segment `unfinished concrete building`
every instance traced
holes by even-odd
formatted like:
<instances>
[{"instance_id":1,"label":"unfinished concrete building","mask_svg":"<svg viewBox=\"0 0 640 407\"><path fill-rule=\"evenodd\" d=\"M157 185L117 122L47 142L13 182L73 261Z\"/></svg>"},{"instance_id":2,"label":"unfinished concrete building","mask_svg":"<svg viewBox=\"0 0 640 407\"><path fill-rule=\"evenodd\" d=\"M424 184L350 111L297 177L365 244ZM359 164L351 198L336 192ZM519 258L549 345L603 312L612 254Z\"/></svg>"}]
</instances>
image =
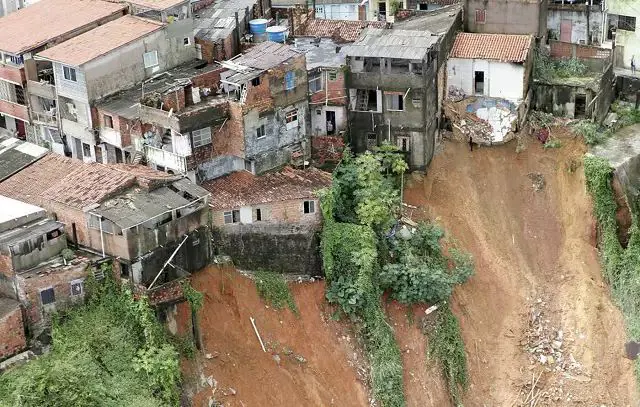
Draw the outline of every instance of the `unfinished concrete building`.
<instances>
[{"instance_id":1,"label":"unfinished concrete building","mask_svg":"<svg viewBox=\"0 0 640 407\"><path fill-rule=\"evenodd\" d=\"M61 129L72 157L89 162L114 163L121 162L131 162L132 150L129 139L120 129L114 128L113 116L98 115L94 107L96 101L147 79L163 71L195 58L196 54L193 42L193 28L191 19L175 21L170 24L163 23L128 15L39 53L37 57L52 62L57 99L58 113Z\"/></svg>"},{"instance_id":2,"label":"unfinished concrete building","mask_svg":"<svg viewBox=\"0 0 640 407\"><path fill-rule=\"evenodd\" d=\"M547 26L548 0L497 0L489 2L485 0L465 0L465 31L475 33L516 34L529 34L541 39L545 42L547 34Z\"/></svg>"},{"instance_id":3,"label":"unfinished concrete building","mask_svg":"<svg viewBox=\"0 0 640 407\"><path fill-rule=\"evenodd\" d=\"M218 156L202 169L206 179L211 179L244 167L258 174L291 162L301 163L308 154L308 104L307 100L308 84L305 55L291 46L272 42L265 42L251 48L248 52L221 64L228 70L220 74L222 87L229 98L229 108L230 118L226 125L235 129L230 136L225 134L213 136L214 149Z\"/></svg>"}]
</instances>

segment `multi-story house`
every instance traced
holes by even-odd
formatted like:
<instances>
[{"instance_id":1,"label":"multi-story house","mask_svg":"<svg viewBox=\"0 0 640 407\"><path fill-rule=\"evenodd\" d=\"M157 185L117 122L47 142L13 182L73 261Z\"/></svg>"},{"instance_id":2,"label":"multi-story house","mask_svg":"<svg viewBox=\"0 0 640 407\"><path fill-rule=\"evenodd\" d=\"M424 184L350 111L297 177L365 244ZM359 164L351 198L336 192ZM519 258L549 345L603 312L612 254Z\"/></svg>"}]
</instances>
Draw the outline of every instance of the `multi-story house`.
<instances>
[{"instance_id":1,"label":"multi-story house","mask_svg":"<svg viewBox=\"0 0 640 407\"><path fill-rule=\"evenodd\" d=\"M605 17L605 2L602 0L578 0L570 2L559 0L549 1L547 17L548 40L588 45L598 45L602 44L604 39Z\"/></svg>"},{"instance_id":2,"label":"multi-story house","mask_svg":"<svg viewBox=\"0 0 640 407\"><path fill-rule=\"evenodd\" d=\"M633 1L615 0L606 0L606 20L603 33L606 46L610 48L615 45L614 54L615 67L621 67L630 68L632 58L634 59L636 68L640 66L640 24L638 21L640 18L640 8L637 3Z\"/></svg>"},{"instance_id":3,"label":"multi-story house","mask_svg":"<svg viewBox=\"0 0 640 407\"><path fill-rule=\"evenodd\" d=\"M0 19L0 131L23 138L28 135L30 140L43 139L49 144L57 143L61 146L56 113L56 94L50 62L36 60L35 54L55 44L60 43L124 15L126 7L119 3L96 0L42 0L36 4L20 10Z\"/></svg>"},{"instance_id":4,"label":"multi-story house","mask_svg":"<svg viewBox=\"0 0 640 407\"><path fill-rule=\"evenodd\" d=\"M548 0L497 0L489 2L485 0L465 0L465 31L476 33L521 34L529 34L541 39L545 40L547 36L547 22Z\"/></svg>"},{"instance_id":5,"label":"multi-story house","mask_svg":"<svg viewBox=\"0 0 640 407\"><path fill-rule=\"evenodd\" d=\"M38 58L52 62L61 130L73 157L89 162L130 162L130 138L127 133L131 130L114 127L113 117L106 115L98 115L94 107L96 101L148 79L168 69L195 58L196 54L193 38L193 23L191 19L177 20L169 24L134 16L128 15L38 53Z\"/></svg>"},{"instance_id":6,"label":"multi-story house","mask_svg":"<svg viewBox=\"0 0 640 407\"><path fill-rule=\"evenodd\" d=\"M273 42L265 42L257 45L238 57L221 63L228 70L221 73L222 88L229 98L229 121L225 124L234 130L230 137L226 131L213 135L213 148L216 158L211 161L206 178L211 179L228 172L227 168L236 168L241 164L255 173L259 174L292 161L303 161L308 154L309 115L308 102L308 80L304 53L290 46Z\"/></svg>"}]
</instances>

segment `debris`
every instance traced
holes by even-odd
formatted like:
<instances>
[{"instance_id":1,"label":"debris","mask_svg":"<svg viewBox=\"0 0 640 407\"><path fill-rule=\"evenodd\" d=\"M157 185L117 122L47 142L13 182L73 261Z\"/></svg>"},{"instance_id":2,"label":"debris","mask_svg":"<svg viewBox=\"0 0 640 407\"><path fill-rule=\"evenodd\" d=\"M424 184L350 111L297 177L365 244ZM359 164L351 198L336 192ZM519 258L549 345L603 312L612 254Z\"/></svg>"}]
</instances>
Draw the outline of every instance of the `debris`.
<instances>
[{"instance_id":1,"label":"debris","mask_svg":"<svg viewBox=\"0 0 640 407\"><path fill-rule=\"evenodd\" d=\"M635 360L640 352L640 344L634 341L631 341L625 344L625 355L628 359Z\"/></svg>"},{"instance_id":2,"label":"debris","mask_svg":"<svg viewBox=\"0 0 640 407\"><path fill-rule=\"evenodd\" d=\"M308 361L301 355L295 355L294 358L300 363L305 363Z\"/></svg>"},{"instance_id":3,"label":"debris","mask_svg":"<svg viewBox=\"0 0 640 407\"><path fill-rule=\"evenodd\" d=\"M545 187L546 183L544 176L540 173L535 172L537 173L529 173L528 175L529 179L531 179L533 183L533 187L536 192L541 190Z\"/></svg>"},{"instance_id":4,"label":"debris","mask_svg":"<svg viewBox=\"0 0 640 407\"><path fill-rule=\"evenodd\" d=\"M438 309L438 305L433 305L425 310L425 314L428 315L437 310Z\"/></svg>"},{"instance_id":5,"label":"debris","mask_svg":"<svg viewBox=\"0 0 640 407\"><path fill-rule=\"evenodd\" d=\"M281 359L279 355L278 354L274 354L276 355L273 355L273 358L275 362L279 365L280 365Z\"/></svg>"},{"instance_id":6,"label":"debris","mask_svg":"<svg viewBox=\"0 0 640 407\"><path fill-rule=\"evenodd\" d=\"M219 356L219 352L215 351L211 353L207 353L205 356L206 359L210 359L217 358Z\"/></svg>"},{"instance_id":7,"label":"debris","mask_svg":"<svg viewBox=\"0 0 640 407\"><path fill-rule=\"evenodd\" d=\"M228 392L231 395L236 395L237 393L237 391L233 388L229 387Z\"/></svg>"},{"instance_id":8,"label":"debris","mask_svg":"<svg viewBox=\"0 0 640 407\"><path fill-rule=\"evenodd\" d=\"M255 321L253 317L250 317L250 320L256 335L260 343L262 349L266 354L266 350L264 344L262 340L255 324Z\"/></svg>"}]
</instances>

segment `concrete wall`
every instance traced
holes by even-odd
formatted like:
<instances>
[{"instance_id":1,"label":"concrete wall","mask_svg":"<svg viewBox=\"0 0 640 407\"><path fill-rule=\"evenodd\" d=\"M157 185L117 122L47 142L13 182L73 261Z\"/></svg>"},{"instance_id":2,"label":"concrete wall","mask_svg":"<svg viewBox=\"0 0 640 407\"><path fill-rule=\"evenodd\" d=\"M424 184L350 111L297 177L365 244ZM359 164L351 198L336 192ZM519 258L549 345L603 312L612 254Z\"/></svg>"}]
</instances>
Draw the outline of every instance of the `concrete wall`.
<instances>
[{"instance_id":1,"label":"concrete wall","mask_svg":"<svg viewBox=\"0 0 640 407\"><path fill-rule=\"evenodd\" d=\"M327 106L321 104L321 105L310 105L311 127L312 136L327 136L327 127L326 112L331 111L335 113L336 124L333 135L337 135L342 131L347 130L347 110L346 106Z\"/></svg>"},{"instance_id":2,"label":"concrete wall","mask_svg":"<svg viewBox=\"0 0 640 407\"><path fill-rule=\"evenodd\" d=\"M87 85L86 75L84 70L77 67L75 67L76 71L76 81L71 81L64 78L63 67L65 65L55 62L52 64L54 72L56 91L57 95L78 101L88 102Z\"/></svg>"},{"instance_id":3,"label":"concrete wall","mask_svg":"<svg viewBox=\"0 0 640 407\"><path fill-rule=\"evenodd\" d=\"M321 259L319 249L320 243L317 225L313 224L255 224L248 225L228 225L218 228L214 234L214 244L219 253L231 256L236 267L241 269L254 270L264 269L276 272L313 275L318 275L322 274Z\"/></svg>"},{"instance_id":4,"label":"concrete wall","mask_svg":"<svg viewBox=\"0 0 640 407\"><path fill-rule=\"evenodd\" d=\"M469 32L484 33L515 34L531 34L540 37L546 37L547 8L548 0L527 0L519 1L497 0L489 2L485 0L465 0L466 19L465 20L465 31ZM484 23L477 23L475 17L475 10L486 10Z\"/></svg>"},{"instance_id":5,"label":"concrete wall","mask_svg":"<svg viewBox=\"0 0 640 407\"><path fill-rule=\"evenodd\" d=\"M22 242L11 249L13 253L11 257L14 271L18 271L27 270L36 266L41 263L50 259L58 254L67 247L66 235L62 233L57 237L48 240L44 234L34 239L28 241Z\"/></svg>"},{"instance_id":6,"label":"concrete wall","mask_svg":"<svg viewBox=\"0 0 640 407\"><path fill-rule=\"evenodd\" d=\"M463 91L465 95L471 96L476 94L474 90L474 79L476 70L484 72L484 91L483 96L501 98L516 102L522 100L526 89L525 80L525 67L521 64L508 63L490 60L450 58L447 64L447 84L449 88L454 87Z\"/></svg>"},{"instance_id":7,"label":"concrete wall","mask_svg":"<svg viewBox=\"0 0 640 407\"><path fill-rule=\"evenodd\" d=\"M604 14L601 10L600 6L590 6L583 4L550 4L548 9L547 22L548 36L550 40L561 40L561 30L570 25L570 32L566 34L562 30L562 34L564 34L568 36L569 42L579 44L601 44L603 40L603 34ZM564 21L565 26L561 26Z\"/></svg>"},{"instance_id":8,"label":"concrete wall","mask_svg":"<svg viewBox=\"0 0 640 407\"><path fill-rule=\"evenodd\" d=\"M584 87L578 87L559 85L555 85L536 83L534 86L535 99L534 100L535 110L551 113L556 116L562 117L575 118L575 105L576 95L585 95L587 105L592 101L595 96L594 92ZM590 117L591 108L587 113L587 117Z\"/></svg>"},{"instance_id":9,"label":"concrete wall","mask_svg":"<svg viewBox=\"0 0 640 407\"><path fill-rule=\"evenodd\" d=\"M135 42L120 48L104 56L89 62L83 67L88 85L88 94L89 100L93 101L127 88L159 72L165 71L190 60L195 59L196 55L195 45L193 39L193 22L190 18L185 20L176 21L162 29ZM154 50L158 52L158 66L153 68L144 68L143 53ZM189 45L185 46L183 42L183 38L189 38Z\"/></svg>"},{"instance_id":10,"label":"concrete wall","mask_svg":"<svg viewBox=\"0 0 640 407\"><path fill-rule=\"evenodd\" d=\"M224 156L219 156L211 159L206 162L202 162L197 166L196 175L198 181L203 182L217 178L236 171L244 170L245 162L244 158L230 155L226 155Z\"/></svg>"}]
</instances>

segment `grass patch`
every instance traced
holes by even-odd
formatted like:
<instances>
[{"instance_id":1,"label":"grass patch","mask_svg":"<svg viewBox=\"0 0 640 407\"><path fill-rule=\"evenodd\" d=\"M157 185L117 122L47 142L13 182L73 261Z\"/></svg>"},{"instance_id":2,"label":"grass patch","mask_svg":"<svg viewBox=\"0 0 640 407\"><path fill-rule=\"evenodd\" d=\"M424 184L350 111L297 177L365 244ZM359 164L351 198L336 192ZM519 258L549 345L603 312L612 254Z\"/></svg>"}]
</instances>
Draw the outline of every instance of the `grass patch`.
<instances>
[{"instance_id":1,"label":"grass patch","mask_svg":"<svg viewBox=\"0 0 640 407\"><path fill-rule=\"evenodd\" d=\"M605 159L589 155L585 157L584 166L587 188L594 202L594 212L599 224L600 232L599 248L604 276L611 287L613 297L623 314L626 324L628 336L635 340L640 339L640 231L638 224L637 212L633 214L633 218L629 242L625 250L618 241L617 232L616 211L617 207L611 181L613 170ZM640 383L640 361L636 361L636 377Z\"/></svg>"},{"instance_id":2,"label":"grass patch","mask_svg":"<svg viewBox=\"0 0 640 407\"><path fill-rule=\"evenodd\" d=\"M435 357L440 365L448 386L450 396L454 405L461 406L462 398L462 391L466 389L468 384L468 376L466 356L462 337L458 320L446 304L438 311L435 329L427 332L429 339L429 346L428 351L430 357Z\"/></svg>"},{"instance_id":3,"label":"grass patch","mask_svg":"<svg viewBox=\"0 0 640 407\"><path fill-rule=\"evenodd\" d=\"M282 274L263 270L255 273L255 280L257 291L261 298L275 308L280 309L287 307L296 315L299 315L299 311L290 291L287 283Z\"/></svg>"},{"instance_id":4,"label":"grass patch","mask_svg":"<svg viewBox=\"0 0 640 407\"><path fill-rule=\"evenodd\" d=\"M605 141L622 128L635 124L640 123L640 110L636 110L632 104L624 102L616 101L611 105L611 111L618 115L616 122L612 123L610 127L600 126L589 120L581 120L574 124L572 129L574 133L584 138L586 144L591 145L596 145Z\"/></svg>"}]
</instances>

